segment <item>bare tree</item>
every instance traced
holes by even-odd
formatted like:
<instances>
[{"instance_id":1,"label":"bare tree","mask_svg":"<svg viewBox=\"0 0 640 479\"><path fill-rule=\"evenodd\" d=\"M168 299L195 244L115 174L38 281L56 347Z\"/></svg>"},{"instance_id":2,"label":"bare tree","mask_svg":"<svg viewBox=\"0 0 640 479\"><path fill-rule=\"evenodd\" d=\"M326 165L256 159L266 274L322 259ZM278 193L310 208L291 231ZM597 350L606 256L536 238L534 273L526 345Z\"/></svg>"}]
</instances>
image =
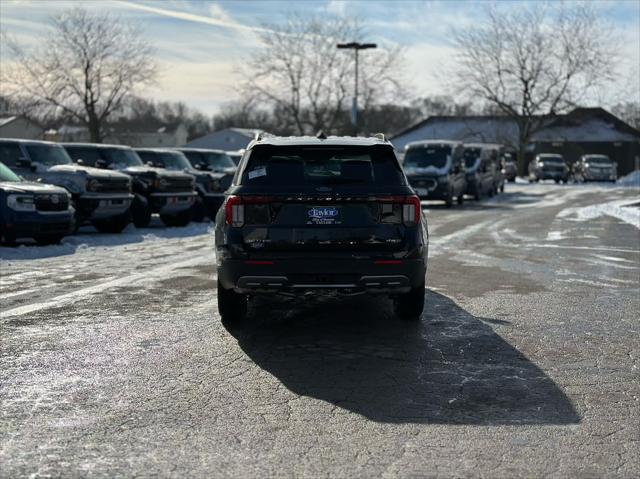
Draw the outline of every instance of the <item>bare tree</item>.
<instances>
[{"instance_id":1,"label":"bare tree","mask_svg":"<svg viewBox=\"0 0 640 479\"><path fill-rule=\"evenodd\" d=\"M337 43L345 41L356 41L365 34L356 21L340 18L318 18L292 14L283 26L269 26L259 34L264 47L256 52L239 70L245 81L241 89L244 96L259 100L261 104L271 106L273 110L285 115L281 130L291 130L298 134L310 133L322 129L328 132L336 131L348 107L353 91L354 60L350 55L336 48ZM401 58L400 49L377 49L361 56L359 83L363 109L399 93L401 89L397 74Z\"/></svg>"},{"instance_id":2,"label":"bare tree","mask_svg":"<svg viewBox=\"0 0 640 479\"><path fill-rule=\"evenodd\" d=\"M137 88L151 83L156 76L156 66L150 48L137 28L109 15L95 14L77 7L52 18L52 31L41 43L46 46L28 53L12 40L6 42L14 57L14 61L6 63L2 80L6 88L13 96L30 98L37 105L49 107L87 126L92 142L100 142L104 134L104 125L111 114L119 108L126 96Z\"/></svg>"},{"instance_id":3,"label":"bare tree","mask_svg":"<svg viewBox=\"0 0 640 479\"><path fill-rule=\"evenodd\" d=\"M530 6L521 5L506 11L491 7L487 10L488 18L486 23L469 28L459 29L453 33L458 50L456 75L459 89L474 100L483 100L513 120L518 130L518 162L521 174L523 173L525 148L535 134L548 122L549 118L584 100L590 92L612 80L615 61L611 35L600 22L597 15L588 4L573 5L569 8L563 4L559 6L535 2Z\"/></svg>"}]
</instances>

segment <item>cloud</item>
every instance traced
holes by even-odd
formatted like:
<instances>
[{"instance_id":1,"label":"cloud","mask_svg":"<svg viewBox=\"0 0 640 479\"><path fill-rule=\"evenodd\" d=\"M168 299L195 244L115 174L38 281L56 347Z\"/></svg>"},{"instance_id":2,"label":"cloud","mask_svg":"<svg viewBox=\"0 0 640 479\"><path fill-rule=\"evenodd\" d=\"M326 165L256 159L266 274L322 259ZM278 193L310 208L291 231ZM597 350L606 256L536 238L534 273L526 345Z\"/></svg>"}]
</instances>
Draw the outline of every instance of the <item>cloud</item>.
<instances>
[{"instance_id":1,"label":"cloud","mask_svg":"<svg viewBox=\"0 0 640 479\"><path fill-rule=\"evenodd\" d=\"M181 11L172 10L141 4L126 0L114 0L114 2L125 7L144 11L185 21L205 24L213 26L228 28L236 30L258 32L269 31L265 28L246 25L232 20L219 5L212 4L209 10L215 16L207 16Z\"/></svg>"}]
</instances>

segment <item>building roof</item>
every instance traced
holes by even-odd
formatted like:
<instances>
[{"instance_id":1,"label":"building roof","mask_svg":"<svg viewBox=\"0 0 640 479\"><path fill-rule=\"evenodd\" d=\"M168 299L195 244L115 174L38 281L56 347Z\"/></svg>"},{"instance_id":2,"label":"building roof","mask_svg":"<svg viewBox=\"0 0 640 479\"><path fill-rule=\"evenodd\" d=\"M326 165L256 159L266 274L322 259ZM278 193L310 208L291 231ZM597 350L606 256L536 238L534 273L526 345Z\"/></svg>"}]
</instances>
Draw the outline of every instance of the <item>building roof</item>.
<instances>
[{"instance_id":1,"label":"building roof","mask_svg":"<svg viewBox=\"0 0 640 479\"><path fill-rule=\"evenodd\" d=\"M517 145L518 127L511 118L504 116L486 115L488 116L431 116L394 135L391 140L397 149L402 149L410 142L427 139L445 138L470 143L497 143L513 146ZM640 132L602 108L577 108L567 114L542 119L548 123L532 137L536 141L614 142L619 141L632 141L640 139Z\"/></svg>"},{"instance_id":2,"label":"building roof","mask_svg":"<svg viewBox=\"0 0 640 479\"><path fill-rule=\"evenodd\" d=\"M265 133L264 130L258 129L237 128L231 127L209 133L201 137L193 139L186 144L185 147L191 147L209 149L235 150L246 147L248 143L254 139L258 134Z\"/></svg>"},{"instance_id":3,"label":"building roof","mask_svg":"<svg viewBox=\"0 0 640 479\"><path fill-rule=\"evenodd\" d=\"M10 116L8 117L0 117L0 127L4 126L12 122L18 118L17 116Z\"/></svg>"},{"instance_id":4,"label":"building roof","mask_svg":"<svg viewBox=\"0 0 640 479\"><path fill-rule=\"evenodd\" d=\"M95 143L91 143L83 142L85 143L73 142L62 142L60 143L62 146L79 147L106 148L114 149L123 149L128 150L132 149L129 145L113 144Z\"/></svg>"}]
</instances>

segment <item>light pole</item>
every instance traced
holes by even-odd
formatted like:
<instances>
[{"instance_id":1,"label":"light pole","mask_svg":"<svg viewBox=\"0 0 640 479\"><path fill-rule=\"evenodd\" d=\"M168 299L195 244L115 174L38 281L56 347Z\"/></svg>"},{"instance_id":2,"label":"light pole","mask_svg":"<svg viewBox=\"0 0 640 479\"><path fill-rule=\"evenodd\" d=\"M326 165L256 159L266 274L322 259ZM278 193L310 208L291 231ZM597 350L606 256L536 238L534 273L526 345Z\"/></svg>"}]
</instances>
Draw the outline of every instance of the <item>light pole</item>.
<instances>
[{"instance_id":1,"label":"light pole","mask_svg":"<svg viewBox=\"0 0 640 479\"><path fill-rule=\"evenodd\" d=\"M377 45L373 43L365 43L352 42L337 44L337 49L352 49L355 53L355 83L354 94L351 113L351 122L354 128L354 136L357 136L358 132L358 54L359 50L377 48Z\"/></svg>"}]
</instances>

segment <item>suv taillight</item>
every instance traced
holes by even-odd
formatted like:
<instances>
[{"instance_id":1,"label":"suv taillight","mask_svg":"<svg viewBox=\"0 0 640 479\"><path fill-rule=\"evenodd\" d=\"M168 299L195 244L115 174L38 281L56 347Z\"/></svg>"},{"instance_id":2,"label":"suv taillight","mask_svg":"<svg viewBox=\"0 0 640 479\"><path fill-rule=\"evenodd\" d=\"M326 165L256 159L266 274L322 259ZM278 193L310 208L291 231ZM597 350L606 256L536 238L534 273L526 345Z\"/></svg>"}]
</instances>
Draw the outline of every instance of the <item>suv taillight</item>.
<instances>
[{"instance_id":1,"label":"suv taillight","mask_svg":"<svg viewBox=\"0 0 640 479\"><path fill-rule=\"evenodd\" d=\"M233 195L228 197L225 202L225 213L226 223L230 225L235 227L239 227L243 226L244 222L244 205L241 197Z\"/></svg>"},{"instance_id":2,"label":"suv taillight","mask_svg":"<svg viewBox=\"0 0 640 479\"><path fill-rule=\"evenodd\" d=\"M230 195L225 202L225 213L226 223L232 226L239 227L243 226L245 222L245 205L250 204L269 204L276 200L276 198L269 196L242 196Z\"/></svg>"},{"instance_id":3,"label":"suv taillight","mask_svg":"<svg viewBox=\"0 0 640 479\"><path fill-rule=\"evenodd\" d=\"M408 226L413 226L419 223L421 212L421 207L419 198L416 196L386 196L384 197L378 197L375 199L379 202L384 203L401 204L402 208L402 222Z\"/></svg>"}]
</instances>

